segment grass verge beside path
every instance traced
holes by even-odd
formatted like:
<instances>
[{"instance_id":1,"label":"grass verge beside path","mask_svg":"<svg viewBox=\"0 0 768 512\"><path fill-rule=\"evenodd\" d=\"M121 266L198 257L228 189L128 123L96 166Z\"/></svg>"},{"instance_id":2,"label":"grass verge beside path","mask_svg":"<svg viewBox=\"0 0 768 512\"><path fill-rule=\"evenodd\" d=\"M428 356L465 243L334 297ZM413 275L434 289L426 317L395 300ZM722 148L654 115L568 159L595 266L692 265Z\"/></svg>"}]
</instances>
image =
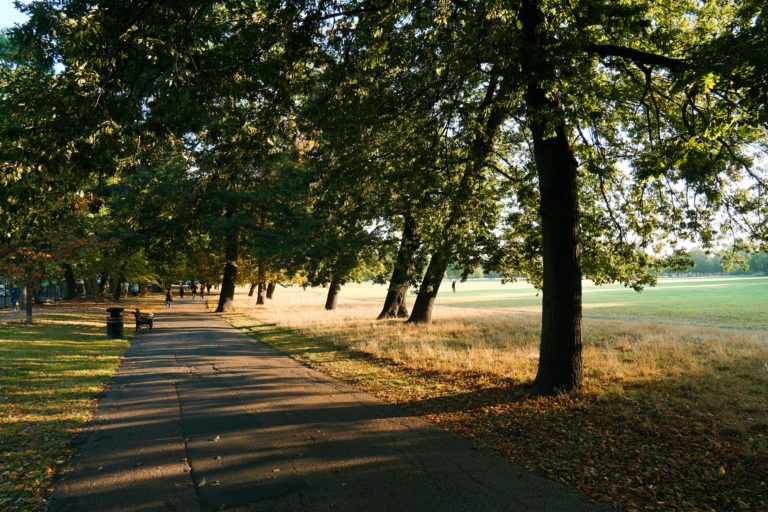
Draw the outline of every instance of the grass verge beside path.
<instances>
[{"instance_id":1,"label":"grass verge beside path","mask_svg":"<svg viewBox=\"0 0 768 512\"><path fill-rule=\"evenodd\" d=\"M58 465L63 464L69 458L71 441L96 408L98 395L104 390L128 346L128 341L105 339L106 302L78 302L36 307L33 325L16 322L0 323L0 445L0 511L32 511L44 508L49 485ZM132 335L130 318L126 318L126 335ZM136 301L118 304L127 308Z\"/></svg>"},{"instance_id":2,"label":"grass verge beside path","mask_svg":"<svg viewBox=\"0 0 768 512\"><path fill-rule=\"evenodd\" d=\"M324 314L320 303L314 312L297 292L280 303L270 303L267 308L253 308L243 296L239 312L226 317L234 326L294 358L474 440L479 447L501 453L514 462L575 486L591 497L627 511L656 510L768 510L768 350L763 334L615 322L589 323L585 355L588 383L583 391L569 396L531 397L527 387L535 367L537 323L528 316L512 322L509 315L498 316L445 308L431 327L372 321L378 309L364 304L342 305L339 311ZM466 362L472 360L485 359L484 367Z\"/></svg>"}]
</instances>

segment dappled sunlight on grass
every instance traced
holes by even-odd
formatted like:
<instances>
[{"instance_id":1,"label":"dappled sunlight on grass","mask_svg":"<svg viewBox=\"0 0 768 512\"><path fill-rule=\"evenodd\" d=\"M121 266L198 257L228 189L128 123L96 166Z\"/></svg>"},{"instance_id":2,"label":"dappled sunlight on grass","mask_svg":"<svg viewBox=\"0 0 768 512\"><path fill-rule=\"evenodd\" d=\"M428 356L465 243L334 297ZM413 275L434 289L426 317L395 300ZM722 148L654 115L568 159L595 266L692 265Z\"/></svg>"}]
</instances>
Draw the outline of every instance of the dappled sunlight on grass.
<instances>
[{"instance_id":1,"label":"dappled sunlight on grass","mask_svg":"<svg viewBox=\"0 0 768 512\"><path fill-rule=\"evenodd\" d=\"M81 326L96 327L100 328L103 327L104 323L103 321L89 321L79 320L73 317L73 318L64 319L56 320L46 320L46 325L56 325L77 326Z\"/></svg>"},{"instance_id":2,"label":"dappled sunlight on grass","mask_svg":"<svg viewBox=\"0 0 768 512\"><path fill-rule=\"evenodd\" d=\"M96 398L103 390L128 345L125 340L106 340L105 335L105 320L104 303L87 306L82 304L62 304L35 310L35 324L7 323L0 330L0 419L0 475L0 510L36 510L43 504L49 482L57 465L67 459L70 440L90 416L96 405Z\"/></svg>"}]
</instances>

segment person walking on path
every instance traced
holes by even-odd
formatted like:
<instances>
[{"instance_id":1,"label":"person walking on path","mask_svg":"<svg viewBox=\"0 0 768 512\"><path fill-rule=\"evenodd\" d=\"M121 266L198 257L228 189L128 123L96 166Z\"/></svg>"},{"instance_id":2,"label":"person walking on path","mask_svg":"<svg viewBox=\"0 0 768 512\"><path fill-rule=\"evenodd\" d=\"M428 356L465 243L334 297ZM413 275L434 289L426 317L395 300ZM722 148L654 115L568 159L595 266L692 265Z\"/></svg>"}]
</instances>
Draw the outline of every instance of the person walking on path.
<instances>
[{"instance_id":1,"label":"person walking on path","mask_svg":"<svg viewBox=\"0 0 768 512\"><path fill-rule=\"evenodd\" d=\"M191 288L192 294L192 298L194 302L197 292L197 284L193 284Z\"/></svg>"},{"instance_id":2,"label":"person walking on path","mask_svg":"<svg viewBox=\"0 0 768 512\"><path fill-rule=\"evenodd\" d=\"M166 303L166 308L170 308L172 304L173 300L173 299L170 287L166 293L165 301Z\"/></svg>"},{"instance_id":3,"label":"person walking on path","mask_svg":"<svg viewBox=\"0 0 768 512\"><path fill-rule=\"evenodd\" d=\"M204 298L205 287L204 284L201 283L200 287L200 291L199 294L202 301Z\"/></svg>"},{"instance_id":4,"label":"person walking on path","mask_svg":"<svg viewBox=\"0 0 768 512\"><path fill-rule=\"evenodd\" d=\"M184 286L185 285L181 284L179 286L179 294L180 298L184 298Z\"/></svg>"},{"instance_id":5,"label":"person walking on path","mask_svg":"<svg viewBox=\"0 0 768 512\"><path fill-rule=\"evenodd\" d=\"M18 311L19 301L19 293L17 289L15 288L11 288L10 291L10 298L13 309L14 312Z\"/></svg>"}]
</instances>

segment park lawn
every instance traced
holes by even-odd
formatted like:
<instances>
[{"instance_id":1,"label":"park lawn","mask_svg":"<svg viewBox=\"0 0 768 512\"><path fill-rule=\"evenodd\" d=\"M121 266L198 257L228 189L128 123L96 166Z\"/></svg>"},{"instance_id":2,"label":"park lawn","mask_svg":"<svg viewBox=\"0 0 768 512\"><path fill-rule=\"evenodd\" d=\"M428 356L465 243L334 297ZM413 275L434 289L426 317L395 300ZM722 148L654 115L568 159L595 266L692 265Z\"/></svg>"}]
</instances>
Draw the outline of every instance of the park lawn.
<instances>
[{"instance_id":1,"label":"park lawn","mask_svg":"<svg viewBox=\"0 0 768 512\"><path fill-rule=\"evenodd\" d=\"M768 332L756 328L736 330L682 323L593 319L585 319L585 388L578 393L553 397L532 397L527 389L535 374L538 354L539 315L505 309L437 306L431 326L408 325L398 321L375 322L381 303L371 300L371 284L343 288L337 311L323 311L323 290L280 289L266 307L258 307L243 294L236 299L238 311L228 318L233 325L297 359L474 440L478 446L501 453L513 461L574 486L590 496L624 510L768 510ZM688 290L680 283L678 291Z\"/></svg>"},{"instance_id":2,"label":"park lawn","mask_svg":"<svg viewBox=\"0 0 768 512\"><path fill-rule=\"evenodd\" d=\"M661 280L658 286L646 288L642 293L626 290L592 288L585 293L586 301L586 316L598 318L634 318L675 323L686 323L734 328L768 329L768 277L757 278L729 278L677 279ZM604 302L606 306L595 306L597 301Z\"/></svg>"},{"instance_id":3,"label":"park lawn","mask_svg":"<svg viewBox=\"0 0 768 512\"><path fill-rule=\"evenodd\" d=\"M69 458L71 440L90 417L97 404L97 397L105 388L128 346L127 340L111 340L105 338L106 303L80 303L36 307L33 326L10 321L0 325L0 443L0 510L7 511L39 510L44 506L50 483L57 467Z\"/></svg>"},{"instance_id":4,"label":"park lawn","mask_svg":"<svg viewBox=\"0 0 768 512\"><path fill-rule=\"evenodd\" d=\"M742 277L738 278L697 278L661 279L657 285L639 292L616 285L598 286L586 282L583 291L584 316L588 318L617 319L640 319L658 322L683 323L739 328L768 329L768 278L762 277L753 278ZM536 310L540 305L540 299L520 293L515 297L494 298L480 291L479 295L485 295L484 299L459 302L451 301L450 305L463 307L486 308L514 308ZM474 290L469 290L470 297Z\"/></svg>"},{"instance_id":5,"label":"park lawn","mask_svg":"<svg viewBox=\"0 0 768 512\"><path fill-rule=\"evenodd\" d=\"M583 281L583 305L585 318L626 320L633 319L661 322L752 329L768 329L768 277L724 277L660 278L656 286L648 286L641 293L617 284L597 286L588 281ZM452 293L449 281L443 282L437 298L438 304L464 308L491 309L506 309L511 311L540 312L541 297L532 286L524 282L504 283L496 279L477 279L457 284L457 291ZM344 287L340 297L380 302L386 292L383 286L366 283ZM317 289L313 293L323 294L327 290Z\"/></svg>"}]
</instances>

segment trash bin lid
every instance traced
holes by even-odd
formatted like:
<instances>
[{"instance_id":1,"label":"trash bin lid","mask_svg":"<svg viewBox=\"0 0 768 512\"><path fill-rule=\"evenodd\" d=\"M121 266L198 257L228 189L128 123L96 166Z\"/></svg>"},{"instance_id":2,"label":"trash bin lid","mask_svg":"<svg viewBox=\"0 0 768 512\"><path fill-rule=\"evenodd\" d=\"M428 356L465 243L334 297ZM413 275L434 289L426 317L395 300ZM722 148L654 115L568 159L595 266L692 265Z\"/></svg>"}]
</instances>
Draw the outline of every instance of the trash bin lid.
<instances>
[{"instance_id":1,"label":"trash bin lid","mask_svg":"<svg viewBox=\"0 0 768 512\"><path fill-rule=\"evenodd\" d=\"M109 307L111 308L106 308L107 311L113 314L123 312L125 308L119 307Z\"/></svg>"}]
</instances>

